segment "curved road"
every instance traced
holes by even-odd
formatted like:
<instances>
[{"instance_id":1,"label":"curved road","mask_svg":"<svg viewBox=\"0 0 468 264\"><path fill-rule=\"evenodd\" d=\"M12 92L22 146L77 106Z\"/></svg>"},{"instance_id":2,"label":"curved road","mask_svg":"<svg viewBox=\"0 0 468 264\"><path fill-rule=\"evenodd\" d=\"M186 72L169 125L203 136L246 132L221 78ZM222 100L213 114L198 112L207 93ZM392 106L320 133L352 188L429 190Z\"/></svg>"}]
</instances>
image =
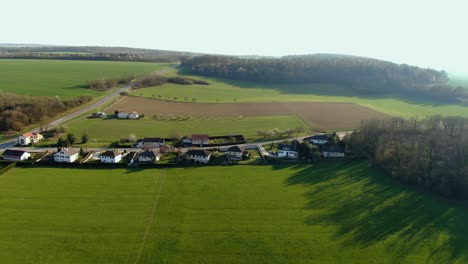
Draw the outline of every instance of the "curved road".
<instances>
[{"instance_id":1,"label":"curved road","mask_svg":"<svg viewBox=\"0 0 468 264\"><path fill-rule=\"evenodd\" d=\"M106 96L91 104L79 109L76 111L59 118L51 122L48 126L51 127L59 125L91 110L100 106L111 100L117 96L121 93L133 86L138 81L132 82L120 88ZM0 149L10 148L16 145L17 141L17 137L9 140L5 141L0 144ZM176 65L152 72L151 75L158 75L166 72L178 66L177 63ZM28 132L39 132L40 128L38 127L33 129Z\"/></svg>"}]
</instances>

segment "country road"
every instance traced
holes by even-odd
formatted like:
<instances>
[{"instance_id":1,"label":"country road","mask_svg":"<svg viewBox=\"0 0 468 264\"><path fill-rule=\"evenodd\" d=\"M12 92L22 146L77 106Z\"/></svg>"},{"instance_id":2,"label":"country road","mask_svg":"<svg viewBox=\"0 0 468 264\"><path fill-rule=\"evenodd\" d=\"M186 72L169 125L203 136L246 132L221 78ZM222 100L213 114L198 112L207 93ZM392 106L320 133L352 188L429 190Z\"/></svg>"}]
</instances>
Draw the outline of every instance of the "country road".
<instances>
[{"instance_id":1,"label":"country road","mask_svg":"<svg viewBox=\"0 0 468 264\"><path fill-rule=\"evenodd\" d=\"M59 118L51 122L48 126L51 127L59 125L89 111L102 105L106 103L114 98L124 91L128 89L133 86L137 82L132 82L124 86L109 94L95 102L85 107L81 108L76 111ZM10 148L16 145L17 140L18 139L14 138L0 143L0 149ZM151 75L158 75L166 72L173 69L178 66L177 64L172 66L159 70L152 72ZM39 132L40 128L37 127L27 132Z\"/></svg>"}]
</instances>

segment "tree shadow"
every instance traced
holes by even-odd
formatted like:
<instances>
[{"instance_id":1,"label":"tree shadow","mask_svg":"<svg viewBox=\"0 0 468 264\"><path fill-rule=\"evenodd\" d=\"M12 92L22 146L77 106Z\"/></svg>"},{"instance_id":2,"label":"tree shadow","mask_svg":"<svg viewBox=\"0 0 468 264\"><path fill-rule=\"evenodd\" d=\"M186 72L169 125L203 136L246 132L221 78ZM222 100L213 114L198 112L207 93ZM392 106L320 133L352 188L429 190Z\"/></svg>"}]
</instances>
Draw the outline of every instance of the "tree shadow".
<instances>
[{"instance_id":1,"label":"tree shadow","mask_svg":"<svg viewBox=\"0 0 468 264\"><path fill-rule=\"evenodd\" d=\"M425 253L429 247L432 251L427 257L426 261L441 263L450 263L455 261L468 262L468 228L466 224L468 220L467 210L460 202L447 200L430 194L419 192L408 186L404 186L385 175L376 169L369 169L365 162L335 162L335 164L327 162L314 166L296 167L297 172L285 181L285 186L300 185L309 187L305 195L309 201L305 209L314 211L318 210L323 213L309 215L304 222L309 225L331 225L339 227L332 237L342 242L342 247L355 246L366 248L381 242L388 251L397 254L389 254L395 262L401 262L411 255L417 254L422 249Z\"/></svg>"}]
</instances>

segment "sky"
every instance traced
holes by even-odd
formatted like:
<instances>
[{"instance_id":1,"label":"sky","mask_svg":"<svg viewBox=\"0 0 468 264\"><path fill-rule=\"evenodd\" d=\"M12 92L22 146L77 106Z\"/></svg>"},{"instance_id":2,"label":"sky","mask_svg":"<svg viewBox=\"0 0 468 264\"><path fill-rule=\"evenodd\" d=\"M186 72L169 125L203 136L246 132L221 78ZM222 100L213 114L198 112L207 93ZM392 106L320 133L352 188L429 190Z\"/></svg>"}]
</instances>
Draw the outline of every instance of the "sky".
<instances>
[{"instance_id":1,"label":"sky","mask_svg":"<svg viewBox=\"0 0 468 264\"><path fill-rule=\"evenodd\" d=\"M364 56L444 70L451 72L468 74L468 0L385 0L340 0L290 0L286 1L242 0L229 1L219 0L133 0L129 1L113 0L23 0L19 1L3 1L0 5L0 43L44 44L86 46L119 46L222 54L237 55L258 55L277 56L297 54L332 53Z\"/></svg>"}]
</instances>

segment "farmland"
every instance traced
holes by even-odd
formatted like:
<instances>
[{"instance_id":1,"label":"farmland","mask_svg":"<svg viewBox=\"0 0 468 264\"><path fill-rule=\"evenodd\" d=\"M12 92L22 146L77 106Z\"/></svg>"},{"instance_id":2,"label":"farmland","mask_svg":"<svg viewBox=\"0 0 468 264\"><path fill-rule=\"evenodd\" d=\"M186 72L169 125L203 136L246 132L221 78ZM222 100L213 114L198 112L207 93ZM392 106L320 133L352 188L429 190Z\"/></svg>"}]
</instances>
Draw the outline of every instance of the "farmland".
<instances>
[{"instance_id":1,"label":"farmland","mask_svg":"<svg viewBox=\"0 0 468 264\"><path fill-rule=\"evenodd\" d=\"M167 137L174 129L182 135L189 135L197 133L207 133L212 135L243 134L249 140L253 140L257 139L257 130L262 129L266 130L276 128L284 130L290 128L294 128L298 126L306 127L306 124L300 119L295 116L267 116L265 117L217 118L170 118L152 119L150 116L140 120L96 119L90 119L84 118L73 121L67 124L69 128L69 132L79 136L85 132L89 134L91 141L96 141L105 145L109 143L124 138L128 138L129 134L133 134L140 138L145 137Z\"/></svg>"},{"instance_id":2,"label":"farmland","mask_svg":"<svg viewBox=\"0 0 468 264\"><path fill-rule=\"evenodd\" d=\"M10 60L2 59L0 62L0 91L9 92L37 96L58 96L61 98L71 98L83 95L100 96L102 93L84 88L88 80L92 80L98 78L119 77L125 74L129 74L142 75L168 66L168 64L125 62L85 61L43 60Z\"/></svg>"},{"instance_id":3,"label":"farmland","mask_svg":"<svg viewBox=\"0 0 468 264\"><path fill-rule=\"evenodd\" d=\"M421 99L392 96L393 95L376 95L362 94L342 86L321 84L269 85L250 82L245 82L214 78L195 76L191 76L181 73L181 75L188 76L197 79L208 81L212 85L191 85L165 84L161 86L145 88L137 90L133 95L150 98L158 98L172 100L176 97L178 101L190 100L195 97L197 102L218 103L249 102L347 102L356 103L374 110L394 116L411 117L420 117L434 115L448 115L468 117L468 113L467 108L460 105L439 103ZM177 73L173 71L170 75L174 76Z\"/></svg>"},{"instance_id":4,"label":"farmland","mask_svg":"<svg viewBox=\"0 0 468 264\"><path fill-rule=\"evenodd\" d=\"M16 168L0 177L0 215L0 235L0 259L6 263L166 263L207 263L459 263L468 261L468 233L466 209L449 201L403 187L378 171L368 168L367 163L351 162L322 162L314 165L248 166L152 170L92 170L37 168Z\"/></svg>"}]
</instances>

